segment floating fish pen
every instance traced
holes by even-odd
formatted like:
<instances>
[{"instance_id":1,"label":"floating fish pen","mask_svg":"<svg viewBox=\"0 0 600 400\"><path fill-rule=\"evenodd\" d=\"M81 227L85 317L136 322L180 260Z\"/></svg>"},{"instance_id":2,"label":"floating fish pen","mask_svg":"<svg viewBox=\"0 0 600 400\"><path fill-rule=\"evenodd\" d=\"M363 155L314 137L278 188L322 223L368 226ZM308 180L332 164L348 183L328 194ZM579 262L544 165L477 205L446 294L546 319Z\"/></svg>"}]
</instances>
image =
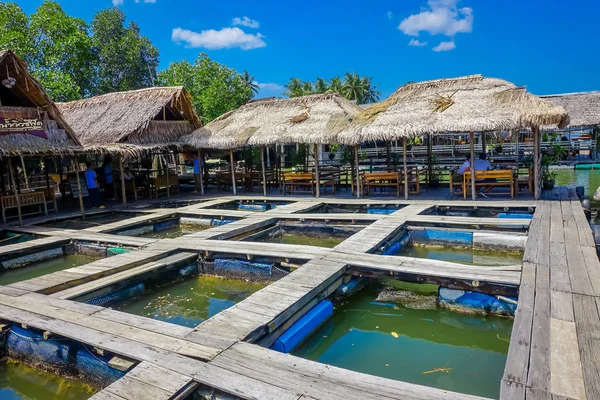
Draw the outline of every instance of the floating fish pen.
<instances>
[{"instance_id":1,"label":"floating fish pen","mask_svg":"<svg viewBox=\"0 0 600 400\"><path fill-rule=\"evenodd\" d=\"M423 285L387 279L348 278L330 297L321 301L278 337L271 349L326 364L381 377L458 392L493 398L497 398L506 361L513 321L509 316L515 313L516 302L514 297L491 296L483 293L455 291L429 284ZM471 313L458 312L451 305L458 303L471 305ZM490 312L492 305L497 308Z\"/></svg>"},{"instance_id":2,"label":"floating fish pen","mask_svg":"<svg viewBox=\"0 0 600 400\"><path fill-rule=\"evenodd\" d=\"M293 201L284 201L262 200L239 200L222 203L208 207L211 209L232 210L243 211L258 212L262 212L274 209L283 206L294 203Z\"/></svg>"},{"instance_id":3,"label":"floating fish pen","mask_svg":"<svg viewBox=\"0 0 600 400\"><path fill-rule=\"evenodd\" d=\"M119 235L162 239L169 238L171 239L180 237L184 235L201 231L230 223L237 219L225 217L205 217L194 215L180 215L147 222L118 230L112 233Z\"/></svg>"},{"instance_id":4,"label":"floating fish pen","mask_svg":"<svg viewBox=\"0 0 600 400\"><path fill-rule=\"evenodd\" d=\"M316 246L331 248L335 247L349 237L363 229L367 225L355 224L347 222L325 221L303 221L279 220L278 222L265 228L235 236L229 240L233 240L273 243Z\"/></svg>"},{"instance_id":5,"label":"floating fish pen","mask_svg":"<svg viewBox=\"0 0 600 400\"><path fill-rule=\"evenodd\" d=\"M393 204L339 204L327 203L325 204L321 204L311 208L304 210L298 213L314 213L325 214L329 213L336 214L352 214L356 213L365 214L380 214L387 215L397 211L407 206L399 203Z\"/></svg>"},{"instance_id":6,"label":"floating fish pen","mask_svg":"<svg viewBox=\"0 0 600 400\"><path fill-rule=\"evenodd\" d=\"M502 207L468 206L434 206L420 213L420 215L447 216L481 218L495 218L518 219L532 219L534 211L535 211L533 207Z\"/></svg>"},{"instance_id":7,"label":"floating fish pen","mask_svg":"<svg viewBox=\"0 0 600 400\"><path fill-rule=\"evenodd\" d=\"M112 247L107 245L86 243L73 241L62 245L45 248L40 248L26 254L12 253L0 258L0 285L6 285L38 277L82 265L95 261L101 258L130 251L130 249L122 247Z\"/></svg>"},{"instance_id":8,"label":"floating fish pen","mask_svg":"<svg viewBox=\"0 0 600 400\"><path fill-rule=\"evenodd\" d=\"M89 213L83 220L81 217L75 218L58 219L45 222L40 225L44 226L63 229L73 229L78 230L90 228L125 220L143 215L143 213L129 212L108 212Z\"/></svg>"},{"instance_id":9,"label":"floating fish pen","mask_svg":"<svg viewBox=\"0 0 600 400\"><path fill-rule=\"evenodd\" d=\"M149 208L156 209L175 209L185 207L202 203L208 200L178 200L166 201L152 202L135 208L141 209L145 209Z\"/></svg>"},{"instance_id":10,"label":"floating fish pen","mask_svg":"<svg viewBox=\"0 0 600 400\"><path fill-rule=\"evenodd\" d=\"M384 241L375 252L379 254L391 256L399 256L448 261L463 264L472 264L482 266L494 266L521 265L527 236L519 232L511 232L475 231L414 226L405 226Z\"/></svg>"},{"instance_id":11,"label":"floating fish pen","mask_svg":"<svg viewBox=\"0 0 600 400\"><path fill-rule=\"evenodd\" d=\"M2 230L0 233L0 247L14 244L23 243L38 238L36 235L16 232L6 230Z\"/></svg>"},{"instance_id":12,"label":"floating fish pen","mask_svg":"<svg viewBox=\"0 0 600 400\"><path fill-rule=\"evenodd\" d=\"M65 399L82 400L90 397L123 376L134 367L134 363L107 352L99 352L94 348L70 339L20 325L11 323L5 325L0 333L0 388L0 397L4 399Z\"/></svg>"},{"instance_id":13,"label":"floating fish pen","mask_svg":"<svg viewBox=\"0 0 600 400\"><path fill-rule=\"evenodd\" d=\"M300 265L266 257L259 257L249 260L223 254L216 254L209 256L200 256L195 253L178 253L159 263L160 268L153 268L151 264L130 269L128 278L115 283L113 279L107 278L104 287L102 281L88 284L89 290L84 287L75 300L81 302L115 309L120 311L188 327L195 327L207 319L230 307L271 283L287 275L291 269Z\"/></svg>"}]
</instances>

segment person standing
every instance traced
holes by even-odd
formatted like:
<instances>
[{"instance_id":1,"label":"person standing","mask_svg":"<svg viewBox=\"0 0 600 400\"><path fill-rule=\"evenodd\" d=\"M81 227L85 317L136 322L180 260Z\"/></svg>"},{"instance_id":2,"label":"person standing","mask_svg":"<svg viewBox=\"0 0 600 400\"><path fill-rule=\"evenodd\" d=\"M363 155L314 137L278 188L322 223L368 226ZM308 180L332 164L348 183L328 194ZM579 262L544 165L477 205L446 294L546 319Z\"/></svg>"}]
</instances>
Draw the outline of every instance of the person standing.
<instances>
[{"instance_id":1,"label":"person standing","mask_svg":"<svg viewBox=\"0 0 600 400\"><path fill-rule=\"evenodd\" d=\"M96 172L94 171L90 162L86 162L86 166L87 168L85 172L86 183L88 188L88 194L90 203L93 208L104 208L100 201L99 187Z\"/></svg>"},{"instance_id":2,"label":"person standing","mask_svg":"<svg viewBox=\"0 0 600 400\"><path fill-rule=\"evenodd\" d=\"M202 163L200 159L198 158L198 154L196 153L194 154L193 165L193 171L194 175L195 189L194 193L198 193L200 190L201 181L202 177L202 169L201 167Z\"/></svg>"},{"instance_id":3,"label":"person standing","mask_svg":"<svg viewBox=\"0 0 600 400\"><path fill-rule=\"evenodd\" d=\"M106 195L107 200L116 200L114 188L114 183L112 167L111 163L112 159L108 154L103 161L102 168L102 172L104 176L104 180L105 184L104 188Z\"/></svg>"}]
</instances>

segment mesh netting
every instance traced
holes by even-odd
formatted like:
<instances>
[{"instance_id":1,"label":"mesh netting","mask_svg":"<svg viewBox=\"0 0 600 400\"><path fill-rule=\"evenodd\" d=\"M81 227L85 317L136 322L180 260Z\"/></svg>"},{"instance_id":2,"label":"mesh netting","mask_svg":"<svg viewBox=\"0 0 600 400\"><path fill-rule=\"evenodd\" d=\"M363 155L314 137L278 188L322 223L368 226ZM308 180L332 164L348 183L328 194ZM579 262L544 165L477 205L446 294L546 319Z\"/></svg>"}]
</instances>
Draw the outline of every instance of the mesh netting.
<instances>
[{"instance_id":1,"label":"mesh netting","mask_svg":"<svg viewBox=\"0 0 600 400\"><path fill-rule=\"evenodd\" d=\"M145 289L145 283L136 283L110 293L105 294L85 301L85 303L99 306L106 307L123 302L136 297L144 293Z\"/></svg>"},{"instance_id":2,"label":"mesh netting","mask_svg":"<svg viewBox=\"0 0 600 400\"><path fill-rule=\"evenodd\" d=\"M140 236L151 233L155 230L154 229L153 225L145 225L138 227L117 232L118 235L129 236Z\"/></svg>"},{"instance_id":3,"label":"mesh netting","mask_svg":"<svg viewBox=\"0 0 600 400\"><path fill-rule=\"evenodd\" d=\"M8 355L13 358L35 365L42 364L49 367L67 370L72 364L69 356L71 348L70 342L66 339L53 339L45 340L41 334L14 325L8 335Z\"/></svg>"},{"instance_id":4,"label":"mesh netting","mask_svg":"<svg viewBox=\"0 0 600 400\"><path fill-rule=\"evenodd\" d=\"M265 282L278 280L287 275L289 272L279 267L274 262L261 262L244 260L232 258L217 258L211 261L205 260L201 262L201 273L210 274L231 279L239 279L249 281L261 281Z\"/></svg>"},{"instance_id":5,"label":"mesh netting","mask_svg":"<svg viewBox=\"0 0 600 400\"><path fill-rule=\"evenodd\" d=\"M125 372L116 369L110 366L108 363L111 357L106 357L95 354L88 349L87 346L85 346L77 351L76 360L77 369L81 378L87 382L89 382L98 387L105 387L124 376Z\"/></svg>"},{"instance_id":6,"label":"mesh netting","mask_svg":"<svg viewBox=\"0 0 600 400\"><path fill-rule=\"evenodd\" d=\"M38 262L55 258L61 257L64 255L64 251L62 247L59 247L34 253L28 254L8 260L2 261L0 264L3 268L8 269L17 268L34 262Z\"/></svg>"},{"instance_id":7,"label":"mesh netting","mask_svg":"<svg viewBox=\"0 0 600 400\"><path fill-rule=\"evenodd\" d=\"M79 254L92 256L99 257L105 257L108 249L104 246L93 244L85 243L73 242L65 245L65 254L70 255L75 254Z\"/></svg>"}]
</instances>

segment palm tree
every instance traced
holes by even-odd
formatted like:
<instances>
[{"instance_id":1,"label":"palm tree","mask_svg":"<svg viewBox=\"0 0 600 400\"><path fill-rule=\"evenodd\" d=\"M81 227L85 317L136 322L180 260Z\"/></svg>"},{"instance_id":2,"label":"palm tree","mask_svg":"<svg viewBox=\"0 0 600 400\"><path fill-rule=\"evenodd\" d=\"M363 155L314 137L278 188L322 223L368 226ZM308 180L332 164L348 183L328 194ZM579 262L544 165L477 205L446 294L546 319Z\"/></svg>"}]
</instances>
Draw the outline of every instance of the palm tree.
<instances>
[{"instance_id":1,"label":"palm tree","mask_svg":"<svg viewBox=\"0 0 600 400\"><path fill-rule=\"evenodd\" d=\"M328 90L328 86L326 80L320 77L318 77L315 82L314 85L314 92L317 93L326 93Z\"/></svg>"},{"instance_id":2,"label":"palm tree","mask_svg":"<svg viewBox=\"0 0 600 400\"><path fill-rule=\"evenodd\" d=\"M288 83L283 86L287 89L284 92L285 95L291 98L294 97L298 97L303 95L303 82L298 78L294 78L296 77L290 79Z\"/></svg>"},{"instance_id":3,"label":"palm tree","mask_svg":"<svg viewBox=\"0 0 600 400\"><path fill-rule=\"evenodd\" d=\"M372 85L372 77L362 77L361 80L363 90L362 97L363 104L367 104L374 103L378 102L381 94L377 89L377 85Z\"/></svg>"},{"instance_id":4,"label":"palm tree","mask_svg":"<svg viewBox=\"0 0 600 400\"><path fill-rule=\"evenodd\" d=\"M304 81L302 84L302 95L308 95L314 93L314 90L312 82L308 81Z\"/></svg>"},{"instance_id":5,"label":"palm tree","mask_svg":"<svg viewBox=\"0 0 600 400\"><path fill-rule=\"evenodd\" d=\"M249 72L247 71L243 71L242 76L244 87L248 88L250 91L250 99L254 98L257 93L258 95L259 89L259 88L258 84L255 79L255 76L250 76Z\"/></svg>"},{"instance_id":6,"label":"palm tree","mask_svg":"<svg viewBox=\"0 0 600 400\"><path fill-rule=\"evenodd\" d=\"M342 95L348 99L356 101L358 105L363 103L363 83L360 77L357 73L345 73L344 77L342 89Z\"/></svg>"},{"instance_id":7,"label":"palm tree","mask_svg":"<svg viewBox=\"0 0 600 400\"><path fill-rule=\"evenodd\" d=\"M337 93L341 94L343 91L343 84L342 80L338 77L332 77L329 82L329 86L327 92L332 93Z\"/></svg>"}]
</instances>

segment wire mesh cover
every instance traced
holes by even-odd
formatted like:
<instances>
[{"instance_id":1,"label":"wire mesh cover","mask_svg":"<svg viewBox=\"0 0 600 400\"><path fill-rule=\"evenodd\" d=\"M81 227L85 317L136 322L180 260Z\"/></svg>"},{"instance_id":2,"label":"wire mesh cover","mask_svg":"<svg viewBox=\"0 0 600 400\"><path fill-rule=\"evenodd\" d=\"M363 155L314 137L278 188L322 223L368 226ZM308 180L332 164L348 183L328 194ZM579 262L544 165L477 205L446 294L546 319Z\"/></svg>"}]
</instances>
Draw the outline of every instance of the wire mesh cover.
<instances>
[{"instance_id":1,"label":"wire mesh cover","mask_svg":"<svg viewBox=\"0 0 600 400\"><path fill-rule=\"evenodd\" d=\"M106 357L95 354L88 350L87 346L84 346L76 352L76 359L77 368L80 375L85 381L89 382L98 387L105 387L124 376L125 372L116 369L107 364L111 357Z\"/></svg>"},{"instance_id":2,"label":"wire mesh cover","mask_svg":"<svg viewBox=\"0 0 600 400\"><path fill-rule=\"evenodd\" d=\"M144 293L145 289L145 283L137 283L125 287L116 291L93 298L85 301L86 303L99 306L106 307L123 302L136 297Z\"/></svg>"},{"instance_id":3,"label":"wire mesh cover","mask_svg":"<svg viewBox=\"0 0 600 400\"><path fill-rule=\"evenodd\" d=\"M18 268L34 262L38 262L55 258L62 257L64 254L62 246L57 248L55 248L42 251L25 255L1 262L0 264L4 269Z\"/></svg>"},{"instance_id":4,"label":"wire mesh cover","mask_svg":"<svg viewBox=\"0 0 600 400\"><path fill-rule=\"evenodd\" d=\"M201 262L201 272L232 279L240 279L250 281L274 281L286 276L289 272L277 267L275 263L250 261L231 258L217 258L212 261L205 260Z\"/></svg>"}]
</instances>

